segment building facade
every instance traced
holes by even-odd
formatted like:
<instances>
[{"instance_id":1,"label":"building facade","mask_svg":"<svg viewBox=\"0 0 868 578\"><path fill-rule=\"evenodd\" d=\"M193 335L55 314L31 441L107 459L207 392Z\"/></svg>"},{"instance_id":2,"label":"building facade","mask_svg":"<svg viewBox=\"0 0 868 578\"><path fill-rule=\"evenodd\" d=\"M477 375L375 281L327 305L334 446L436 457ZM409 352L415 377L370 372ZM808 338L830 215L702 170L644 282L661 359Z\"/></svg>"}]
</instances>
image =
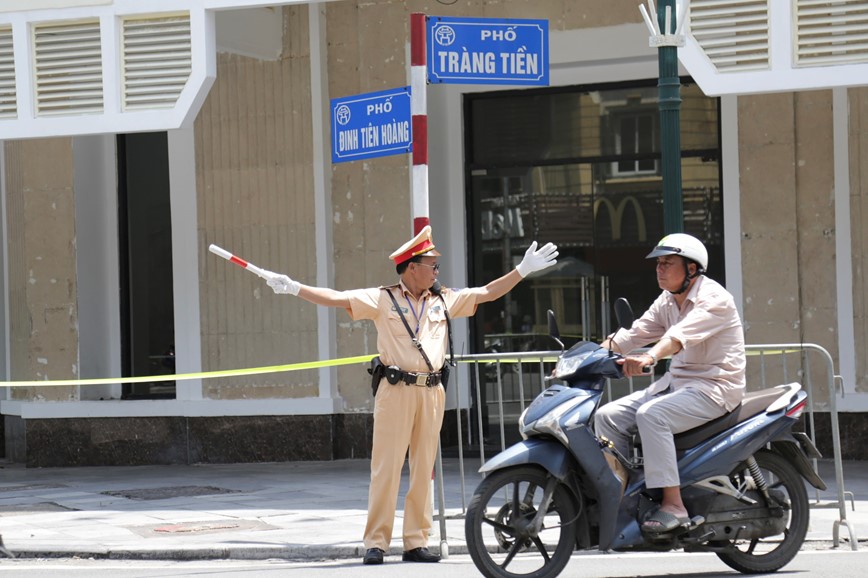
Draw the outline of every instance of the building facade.
<instances>
[{"instance_id":1,"label":"building facade","mask_svg":"<svg viewBox=\"0 0 868 578\"><path fill-rule=\"evenodd\" d=\"M412 234L411 172L408 154L331 165L329 99L409 85L409 14L548 19L550 29L551 87L440 85L428 86L429 214L441 260L441 280L454 288L484 283L511 268L533 238L562 246L559 270L524 283L506 300L483 307L474 319L455 323L456 352L481 352L494 340L542 333L548 307L576 338L599 339L611 326L604 304L626 294L638 311L657 293L652 269L642 258L662 233L660 153L656 87L657 59L635 1L581 2L554 0L458 1L340 0L227 9L216 16L216 77L189 127L167 130L11 139L0 142L4 295L1 367L11 386L0 389L5 458L32 466L96 465L337 459L368 456L373 404L364 364L330 365L267 373L234 370L348 358L376 352L374 326L288 296L275 296L262 280L207 252L211 243L307 284L346 289L388 284L396 277L387 256ZM868 425L868 90L860 86L713 98L682 70L682 164L686 230L706 240L712 257L709 275L724 282L739 304L749 344L815 343L828 351L840 376L842 439L845 457L866 458L858 439ZM13 382L96 379L135 376L139 381L17 385ZM549 348L550 344L534 339L508 342L507 348ZM815 401L828 407L828 392L819 389ZM819 418L819 434L828 433L827 419Z\"/></svg>"}]
</instances>

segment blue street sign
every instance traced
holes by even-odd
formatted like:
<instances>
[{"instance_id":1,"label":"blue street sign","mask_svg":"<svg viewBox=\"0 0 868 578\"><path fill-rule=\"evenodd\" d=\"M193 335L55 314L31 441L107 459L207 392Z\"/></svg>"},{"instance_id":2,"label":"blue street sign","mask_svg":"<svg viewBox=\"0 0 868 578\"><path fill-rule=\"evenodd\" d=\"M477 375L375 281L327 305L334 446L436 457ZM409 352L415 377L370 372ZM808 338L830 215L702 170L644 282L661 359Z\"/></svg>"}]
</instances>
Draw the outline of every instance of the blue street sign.
<instances>
[{"instance_id":1,"label":"blue street sign","mask_svg":"<svg viewBox=\"0 0 868 578\"><path fill-rule=\"evenodd\" d=\"M332 136L332 162L335 163L412 152L412 121L410 101L411 91L410 86L331 100Z\"/></svg>"},{"instance_id":2,"label":"blue street sign","mask_svg":"<svg viewBox=\"0 0 868 578\"><path fill-rule=\"evenodd\" d=\"M432 16L427 19L427 42L428 82L434 83L549 85L549 71L548 20L532 20L436 17Z\"/></svg>"}]
</instances>

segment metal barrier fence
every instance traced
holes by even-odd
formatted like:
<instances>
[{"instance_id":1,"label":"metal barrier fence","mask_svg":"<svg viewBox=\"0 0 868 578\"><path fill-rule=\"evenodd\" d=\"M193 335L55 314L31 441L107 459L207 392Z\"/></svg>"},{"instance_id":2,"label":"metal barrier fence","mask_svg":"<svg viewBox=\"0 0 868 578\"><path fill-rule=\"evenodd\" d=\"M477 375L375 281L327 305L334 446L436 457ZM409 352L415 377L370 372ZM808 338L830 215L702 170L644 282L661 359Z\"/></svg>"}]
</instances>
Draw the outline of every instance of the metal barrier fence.
<instances>
[{"instance_id":1,"label":"metal barrier fence","mask_svg":"<svg viewBox=\"0 0 868 578\"><path fill-rule=\"evenodd\" d=\"M533 352L507 352L456 356L457 362L469 368L470 388L462 387L460 370L456 372L459 408L473 408L472 400L462 398L464 390L475 396L475 431L471 424L473 420L469 409L464 424L459 411L456 427L460 481L461 517L466 513L465 448L478 448L480 468L486 461L486 439L499 438L499 446L487 447L491 455L506 448L510 432L518 440L517 420L520 414L547 385L544 378L551 373L560 351L537 351ZM843 381L834 371L834 363L828 351L816 344L765 344L746 346L748 392L798 381L806 392L808 401L806 417L809 436L816 446L815 411L828 411L830 415L833 455L837 494L835 502L823 502L817 490L811 508L838 508L838 517L833 526L833 544L838 547L840 527L847 527L852 551L858 548L855 529L846 518L846 495L853 495L845 490L844 485L837 403L838 390ZM656 376L608 381L602 403L628 394L651 383ZM441 453L437 454L436 472L438 490L441 543L446 544L445 519L445 505ZM485 434L493 427L499 435ZM463 439L465 430L469 433L467 442ZM825 399L816 399L819 392ZM814 470L818 467L814 459Z\"/></svg>"}]
</instances>

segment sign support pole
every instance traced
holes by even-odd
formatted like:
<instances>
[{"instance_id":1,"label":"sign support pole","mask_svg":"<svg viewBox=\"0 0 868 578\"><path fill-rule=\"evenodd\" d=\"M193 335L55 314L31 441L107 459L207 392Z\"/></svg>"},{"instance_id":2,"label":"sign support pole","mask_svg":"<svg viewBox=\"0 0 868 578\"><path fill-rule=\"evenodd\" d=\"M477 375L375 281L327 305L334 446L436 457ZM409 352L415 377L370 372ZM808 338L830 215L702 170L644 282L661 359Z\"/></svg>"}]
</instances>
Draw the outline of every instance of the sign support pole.
<instances>
[{"instance_id":1,"label":"sign support pole","mask_svg":"<svg viewBox=\"0 0 868 578\"><path fill-rule=\"evenodd\" d=\"M417 234L426 226L430 224L429 213L428 150L427 93L426 15L421 13L412 13L410 17L411 95L412 137L413 146L412 157L412 189L411 206L413 217L413 234Z\"/></svg>"}]
</instances>

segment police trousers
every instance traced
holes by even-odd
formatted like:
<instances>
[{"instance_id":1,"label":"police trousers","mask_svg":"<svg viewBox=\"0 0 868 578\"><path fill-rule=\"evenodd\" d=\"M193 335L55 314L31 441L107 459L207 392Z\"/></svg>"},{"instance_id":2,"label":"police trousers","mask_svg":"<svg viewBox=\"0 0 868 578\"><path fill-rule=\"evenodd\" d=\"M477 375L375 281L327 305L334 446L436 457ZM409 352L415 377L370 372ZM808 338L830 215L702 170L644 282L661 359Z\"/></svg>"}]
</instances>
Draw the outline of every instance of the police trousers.
<instances>
[{"instance_id":1,"label":"police trousers","mask_svg":"<svg viewBox=\"0 0 868 578\"><path fill-rule=\"evenodd\" d=\"M405 497L403 525L403 546L405 551L427 546L429 532L433 524L431 508L431 478L435 462L445 405L445 392L442 386L420 387L400 383L393 385L382 379L375 400L373 441L367 524L364 535L365 549L378 548L388 552L391 541L402 470L409 449L409 487Z\"/></svg>"}]
</instances>

